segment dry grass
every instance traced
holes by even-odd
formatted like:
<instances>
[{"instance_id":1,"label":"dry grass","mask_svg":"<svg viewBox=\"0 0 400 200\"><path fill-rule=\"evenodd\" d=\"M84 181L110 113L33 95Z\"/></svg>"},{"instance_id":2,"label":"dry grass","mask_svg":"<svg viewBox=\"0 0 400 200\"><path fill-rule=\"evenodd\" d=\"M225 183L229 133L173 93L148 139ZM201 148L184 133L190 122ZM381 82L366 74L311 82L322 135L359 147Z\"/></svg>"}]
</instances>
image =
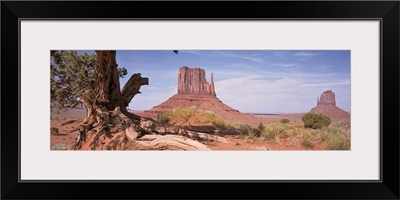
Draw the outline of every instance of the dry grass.
<instances>
[{"instance_id":1,"label":"dry grass","mask_svg":"<svg viewBox=\"0 0 400 200\"><path fill-rule=\"evenodd\" d=\"M204 125L210 124L219 130L222 130L233 127L231 124L220 118L213 113L211 112L200 109L198 109L195 107L183 107L181 108L177 108L172 111L168 113L160 114L157 116L157 120L161 123L182 124L191 122L195 124Z\"/></svg>"}]
</instances>

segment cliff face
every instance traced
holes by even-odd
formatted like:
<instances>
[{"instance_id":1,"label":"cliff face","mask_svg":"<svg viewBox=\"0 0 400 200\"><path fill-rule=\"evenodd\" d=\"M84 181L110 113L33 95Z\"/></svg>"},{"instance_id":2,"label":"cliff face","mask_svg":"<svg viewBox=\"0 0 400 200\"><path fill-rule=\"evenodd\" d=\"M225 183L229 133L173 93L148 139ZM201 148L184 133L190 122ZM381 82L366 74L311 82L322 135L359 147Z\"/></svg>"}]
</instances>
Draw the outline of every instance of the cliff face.
<instances>
[{"instance_id":1,"label":"cliff face","mask_svg":"<svg viewBox=\"0 0 400 200\"><path fill-rule=\"evenodd\" d=\"M225 104L219 99L217 98L214 85L214 78L212 73L211 76L211 82L207 82L205 74L205 70L200 68L191 68L184 66L179 69L178 76L178 93L174 95L167 100L149 110L145 111L145 113L152 115L169 112L176 108L181 107L194 107L212 112L218 116L224 119L233 121L239 119L246 119L250 117L241 113L237 110Z\"/></svg>"},{"instance_id":2,"label":"cliff face","mask_svg":"<svg viewBox=\"0 0 400 200\"><path fill-rule=\"evenodd\" d=\"M332 105L336 106L335 95L336 94L331 91L332 90L326 90L328 91L324 91L320 96L321 97L317 99L317 105Z\"/></svg>"},{"instance_id":3,"label":"cliff face","mask_svg":"<svg viewBox=\"0 0 400 200\"><path fill-rule=\"evenodd\" d=\"M314 113L323 114L330 117L330 118L339 119L350 119L350 114L347 112L341 109L336 106L335 94L331 90L327 90L322 93L318 99L317 97L317 106L313 108L312 108L310 112Z\"/></svg>"},{"instance_id":4,"label":"cliff face","mask_svg":"<svg viewBox=\"0 0 400 200\"><path fill-rule=\"evenodd\" d=\"M178 75L178 94L190 94L211 95L216 96L214 84L213 79L213 74L211 74L211 83L207 82L205 74L205 70L200 68L189 68L185 66L180 68Z\"/></svg>"}]
</instances>

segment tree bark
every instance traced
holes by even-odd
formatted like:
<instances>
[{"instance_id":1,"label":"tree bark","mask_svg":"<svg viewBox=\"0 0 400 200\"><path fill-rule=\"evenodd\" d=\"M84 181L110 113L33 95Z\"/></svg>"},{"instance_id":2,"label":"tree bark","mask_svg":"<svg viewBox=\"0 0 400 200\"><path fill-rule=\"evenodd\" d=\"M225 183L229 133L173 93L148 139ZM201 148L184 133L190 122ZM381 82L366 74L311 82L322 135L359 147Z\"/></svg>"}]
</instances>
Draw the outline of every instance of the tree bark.
<instances>
[{"instance_id":1,"label":"tree bark","mask_svg":"<svg viewBox=\"0 0 400 200\"><path fill-rule=\"evenodd\" d=\"M133 74L123 87L121 91L122 101L122 105L126 107L127 106L128 106L130 102L134 97L136 94L140 94L141 92L139 91L142 85L148 85L149 83L149 82L148 78L142 78L140 73L138 74Z\"/></svg>"},{"instance_id":2,"label":"tree bark","mask_svg":"<svg viewBox=\"0 0 400 200\"><path fill-rule=\"evenodd\" d=\"M152 120L145 119L127 111L126 108L135 95L140 93L140 89L142 85L148 85L149 79L141 77L141 74L133 74L122 89L120 91L120 86L116 60L116 51L95 51L98 55L98 61L95 70L95 86L94 90L85 90L79 98L86 108L86 116L81 126L74 131L78 131L78 138L74 149L88 149L95 150L102 149L106 150L113 149L169 149L192 150L209 150L207 146L197 141L197 139L205 140L224 141L224 139L217 136L208 136L203 133L196 133L192 131L186 131L180 128L167 128ZM192 138L196 140L189 139L188 137Z\"/></svg>"},{"instance_id":3,"label":"tree bark","mask_svg":"<svg viewBox=\"0 0 400 200\"><path fill-rule=\"evenodd\" d=\"M98 55L98 59L97 64L95 68L95 94L96 102L101 105L105 106L109 110L113 110L120 105L119 101L121 96L120 89L119 77L117 68L116 57L116 51L95 51Z\"/></svg>"}]
</instances>

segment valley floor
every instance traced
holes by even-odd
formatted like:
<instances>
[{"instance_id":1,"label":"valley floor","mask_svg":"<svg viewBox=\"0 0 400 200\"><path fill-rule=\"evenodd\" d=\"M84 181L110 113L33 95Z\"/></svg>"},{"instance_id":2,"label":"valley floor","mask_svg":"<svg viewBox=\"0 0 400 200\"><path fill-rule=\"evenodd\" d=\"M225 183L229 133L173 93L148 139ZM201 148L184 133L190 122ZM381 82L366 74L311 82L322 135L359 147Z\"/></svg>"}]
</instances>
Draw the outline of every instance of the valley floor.
<instances>
[{"instance_id":1,"label":"valley floor","mask_svg":"<svg viewBox=\"0 0 400 200\"><path fill-rule=\"evenodd\" d=\"M291 120L287 125L289 133L282 137L276 137L272 139L267 139L263 137L255 137L251 135L242 134L235 131L230 132L229 130L221 131L218 135L223 137L229 141L229 143L219 142L220 141L208 142L201 142L203 143L213 150L253 150L257 151L280 150L325 150L326 146L325 141L318 131L303 128L301 117L304 114L298 113L300 114L273 114L253 115L256 119L255 121L253 116L251 121L245 121L237 123L236 129L239 129L239 124L248 124L252 127L256 127L261 123L267 127L270 126L280 125L280 120L284 118ZM50 150L64 150L73 145L78 135L74 132L68 134L68 131L79 126L81 122L77 121L63 126L61 124L67 121L77 119L75 120L84 119L85 110L78 108L74 108L66 111L67 112L53 113L52 112L51 127L58 130L58 134L50 134ZM332 125L339 124L345 122L349 122L349 119L332 119ZM304 140L305 135L311 135L310 137L309 145L305 145ZM350 135L350 128L348 127L346 131ZM140 115L142 113L138 112L136 114Z\"/></svg>"}]
</instances>

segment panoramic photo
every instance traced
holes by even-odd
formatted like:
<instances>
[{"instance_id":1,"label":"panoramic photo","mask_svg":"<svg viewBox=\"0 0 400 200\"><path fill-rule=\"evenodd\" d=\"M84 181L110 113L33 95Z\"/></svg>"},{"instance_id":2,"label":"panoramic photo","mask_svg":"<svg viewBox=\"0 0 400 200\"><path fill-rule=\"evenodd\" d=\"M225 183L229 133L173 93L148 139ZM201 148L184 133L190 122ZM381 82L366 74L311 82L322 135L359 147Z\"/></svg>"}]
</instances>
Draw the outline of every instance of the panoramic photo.
<instances>
[{"instance_id":1,"label":"panoramic photo","mask_svg":"<svg viewBox=\"0 0 400 200\"><path fill-rule=\"evenodd\" d=\"M221 150L288 151L351 150L351 111L350 50L172 50L50 50L50 150Z\"/></svg>"}]
</instances>

